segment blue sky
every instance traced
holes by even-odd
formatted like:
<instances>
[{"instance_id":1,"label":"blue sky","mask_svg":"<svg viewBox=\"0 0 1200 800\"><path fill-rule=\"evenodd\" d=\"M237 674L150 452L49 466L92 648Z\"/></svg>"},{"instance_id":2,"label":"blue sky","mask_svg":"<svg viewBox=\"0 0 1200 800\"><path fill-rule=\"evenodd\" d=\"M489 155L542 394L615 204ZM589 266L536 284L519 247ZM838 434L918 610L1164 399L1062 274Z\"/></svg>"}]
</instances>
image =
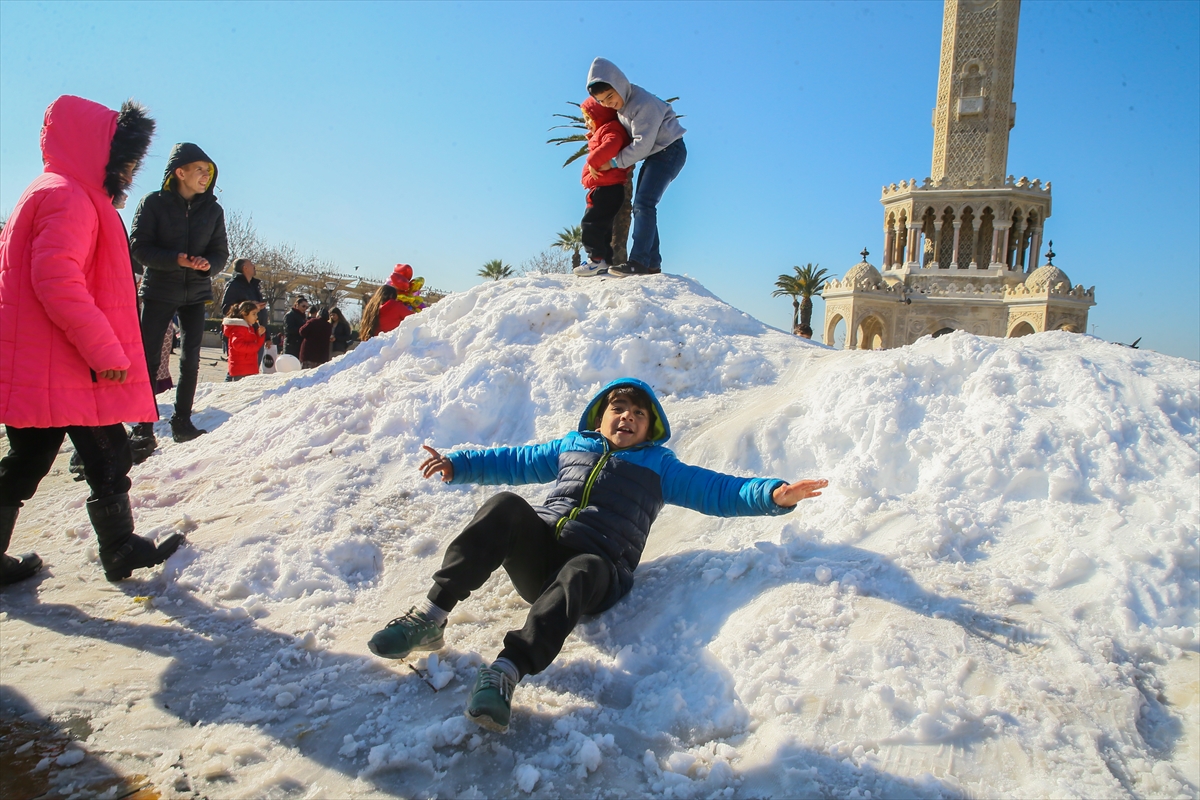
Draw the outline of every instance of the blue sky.
<instances>
[{"instance_id":1,"label":"blue sky","mask_svg":"<svg viewBox=\"0 0 1200 800\"><path fill-rule=\"evenodd\" d=\"M881 185L929 175L942 8L939 2L663 3L29 3L0 2L0 211L8 212L40 168L37 137L43 110L57 95L71 92L115 107L130 95L148 105L160 131L133 195L155 189L173 142L196 141L219 163L222 204L253 216L261 235L375 277L385 276L395 262L407 261L435 287L458 291L476 284L479 266L496 257L515 266L548 246L559 229L579 222L584 200L576 167L559 168L567 153L544 143L555 114L583 98L587 65L600 54L616 62L634 82L676 102L688 131L689 163L659 206L665 270L692 275L717 295L765 322L787 329L791 301L770 296L775 278L797 264L818 263L839 276L855 263L864 244L878 266L882 243ZM1008 172L1052 181L1054 204L1046 235L1073 282L1096 287L1094 335L1198 360L1200 352L1200 2L1027 2L1022 6Z\"/></svg>"}]
</instances>

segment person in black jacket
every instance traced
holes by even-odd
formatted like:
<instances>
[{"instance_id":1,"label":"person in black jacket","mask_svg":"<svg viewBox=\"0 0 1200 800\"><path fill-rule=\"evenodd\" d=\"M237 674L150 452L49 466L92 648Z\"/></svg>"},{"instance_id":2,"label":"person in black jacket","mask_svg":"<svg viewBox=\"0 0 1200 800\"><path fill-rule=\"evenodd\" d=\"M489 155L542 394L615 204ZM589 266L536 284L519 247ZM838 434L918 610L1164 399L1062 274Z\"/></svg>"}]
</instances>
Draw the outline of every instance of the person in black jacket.
<instances>
[{"instance_id":1,"label":"person in black jacket","mask_svg":"<svg viewBox=\"0 0 1200 800\"><path fill-rule=\"evenodd\" d=\"M300 335L300 330L307 322L307 310L309 306L308 300L303 295L298 295L294 300L292 308L285 316L285 340L284 353L300 359L300 350L303 339Z\"/></svg>"},{"instance_id":2,"label":"person in black jacket","mask_svg":"<svg viewBox=\"0 0 1200 800\"><path fill-rule=\"evenodd\" d=\"M246 301L252 301L256 303L260 312L268 305L263 298L261 287L261 281L255 277L256 266L249 258L239 258L234 261L232 269L235 274L233 279L226 286L221 303L222 313L228 317L232 308Z\"/></svg>"},{"instance_id":3,"label":"person in black jacket","mask_svg":"<svg viewBox=\"0 0 1200 800\"><path fill-rule=\"evenodd\" d=\"M351 327L340 310L335 307L329 311L329 320L333 327L332 332L331 354L335 357L348 351L352 332Z\"/></svg>"},{"instance_id":4,"label":"person in black jacket","mask_svg":"<svg viewBox=\"0 0 1200 800\"><path fill-rule=\"evenodd\" d=\"M224 214L214 195L217 172L216 164L194 143L179 143L172 149L161 190L145 195L134 214L130 238L133 257L147 269L141 288L142 305L141 330L149 372L156 375L161 357L161 343L169 321L178 313L182 336L179 379L171 425L173 439L178 442L189 441L206 432L193 426L191 414L197 380L206 303L213 299L211 275L222 271L229 256ZM134 438L153 437L153 425L144 422L135 429Z\"/></svg>"}]
</instances>

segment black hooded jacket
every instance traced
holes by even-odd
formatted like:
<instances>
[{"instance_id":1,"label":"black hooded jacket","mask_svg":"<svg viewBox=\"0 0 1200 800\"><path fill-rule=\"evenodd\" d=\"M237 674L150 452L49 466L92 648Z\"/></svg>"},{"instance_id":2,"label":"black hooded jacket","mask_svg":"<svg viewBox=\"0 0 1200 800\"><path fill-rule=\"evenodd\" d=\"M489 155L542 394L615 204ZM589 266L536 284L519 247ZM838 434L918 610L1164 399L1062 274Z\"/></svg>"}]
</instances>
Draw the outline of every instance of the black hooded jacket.
<instances>
[{"instance_id":1,"label":"black hooded jacket","mask_svg":"<svg viewBox=\"0 0 1200 800\"><path fill-rule=\"evenodd\" d=\"M175 168L198 161L211 161L201 148L191 143L179 143L173 149L164 175L163 188L144 197L135 212L130 235L131 250L135 259L147 268L141 291L143 298L185 305L212 300L211 275L223 271L229 255L223 210L214 196L217 174L214 162L212 179L204 192L187 201L175 190ZM207 259L211 269L203 272L180 266L177 260L179 253Z\"/></svg>"},{"instance_id":2,"label":"black hooded jacket","mask_svg":"<svg viewBox=\"0 0 1200 800\"><path fill-rule=\"evenodd\" d=\"M253 301L257 303L264 302L261 287L261 282L257 277L248 281L243 273L238 272L226 286L221 303L223 313L228 316L232 307L246 301Z\"/></svg>"}]
</instances>

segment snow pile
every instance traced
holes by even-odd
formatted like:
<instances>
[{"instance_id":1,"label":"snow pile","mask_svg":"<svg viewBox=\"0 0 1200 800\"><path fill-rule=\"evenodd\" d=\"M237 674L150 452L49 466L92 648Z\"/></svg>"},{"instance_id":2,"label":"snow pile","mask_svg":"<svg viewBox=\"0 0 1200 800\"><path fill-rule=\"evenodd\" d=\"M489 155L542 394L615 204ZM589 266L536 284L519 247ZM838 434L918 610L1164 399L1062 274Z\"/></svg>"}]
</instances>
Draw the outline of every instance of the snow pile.
<instances>
[{"instance_id":1,"label":"snow pile","mask_svg":"<svg viewBox=\"0 0 1200 800\"><path fill-rule=\"evenodd\" d=\"M189 529L189 542L158 576L105 591L88 540L59 533L84 525L80 492L46 507L44 557L54 568L37 593L4 593L5 680L45 710L86 709L95 730L87 744L125 771L149 774L160 790L244 797L296 791L310 796L407 795L910 796L1196 796L1200 778L1200 642L1200 390L1197 364L1061 332L1003 341L958 333L887 352L836 352L779 332L726 305L689 279L669 276L624 281L545 276L489 284L446 300L319 370L201 386L196 422L214 432L183 447L170 444L133 474L139 531L152 535ZM720 520L669 507L656 522L632 595L609 612L580 626L553 667L517 687L512 733L501 737L476 728L460 715L476 667L497 654L505 631L520 626L526 608L501 572L452 614L444 651L404 663L374 659L364 646L371 633L425 594L445 544L494 490L420 480L421 444L444 448L542 442L575 427L582 406L604 382L626 374L643 378L660 392L682 460L737 474L829 478L831 488L786 517ZM83 657L138 664L138 679L117 673L78 689L65 674ZM41 640L63 637L49 665ZM516 489L536 501L546 488Z\"/></svg>"}]
</instances>

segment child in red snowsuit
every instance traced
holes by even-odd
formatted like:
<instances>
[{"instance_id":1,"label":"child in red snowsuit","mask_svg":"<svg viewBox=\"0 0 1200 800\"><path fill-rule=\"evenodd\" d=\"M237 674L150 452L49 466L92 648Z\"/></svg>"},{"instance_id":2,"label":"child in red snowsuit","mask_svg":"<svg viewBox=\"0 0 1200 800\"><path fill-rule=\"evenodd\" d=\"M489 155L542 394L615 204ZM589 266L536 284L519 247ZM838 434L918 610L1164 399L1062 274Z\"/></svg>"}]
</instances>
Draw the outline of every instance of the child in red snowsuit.
<instances>
[{"instance_id":1,"label":"child in red snowsuit","mask_svg":"<svg viewBox=\"0 0 1200 800\"><path fill-rule=\"evenodd\" d=\"M253 301L244 301L233 309L239 316L230 316L223 319L223 330L229 344L229 352L228 365L230 380L235 381L249 375L259 374L258 354L265 341L265 328L258 323L258 305Z\"/></svg>"},{"instance_id":2,"label":"child in red snowsuit","mask_svg":"<svg viewBox=\"0 0 1200 800\"><path fill-rule=\"evenodd\" d=\"M588 155L582 171L582 183L587 190L587 207L581 223L583 243L589 259L574 270L575 274L584 277L600 274L607 270L613 256L612 239L614 220L624 200L627 169L615 168L593 175L592 167L608 164L630 141L630 136L618 119L616 111L602 105L590 96L582 103L581 108L588 130Z\"/></svg>"}]
</instances>

